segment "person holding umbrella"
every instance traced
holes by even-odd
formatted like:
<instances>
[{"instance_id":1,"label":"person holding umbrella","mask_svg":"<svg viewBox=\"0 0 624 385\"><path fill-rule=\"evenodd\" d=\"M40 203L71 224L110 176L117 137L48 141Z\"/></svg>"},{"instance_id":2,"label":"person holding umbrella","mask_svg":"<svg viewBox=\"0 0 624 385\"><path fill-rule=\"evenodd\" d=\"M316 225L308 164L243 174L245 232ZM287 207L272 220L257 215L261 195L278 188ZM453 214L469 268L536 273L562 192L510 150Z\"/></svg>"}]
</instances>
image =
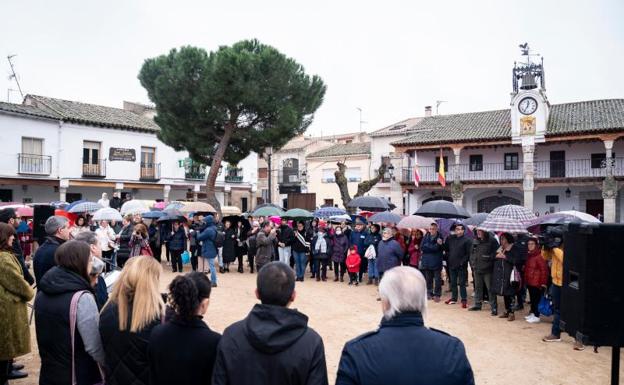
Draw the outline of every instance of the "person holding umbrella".
<instances>
[{"instance_id":1,"label":"person holding umbrella","mask_svg":"<svg viewBox=\"0 0 624 385\"><path fill-rule=\"evenodd\" d=\"M472 248L472 242L469 238L465 236L465 226L461 223L456 223L451 229L455 233L448 236L444 244L444 249L447 254L447 262L450 274L450 283L452 295L445 303L449 305L457 303L458 295L458 287L461 298L462 308L467 308L467 293L466 289L468 272L467 270Z\"/></svg>"},{"instance_id":2,"label":"person holding umbrella","mask_svg":"<svg viewBox=\"0 0 624 385\"><path fill-rule=\"evenodd\" d=\"M179 272L183 272L183 266L182 262L181 255L187 248L187 236L185 228L180 221L173 221L172 226L172 230L168 238L169 246L171 254L172 269L173 273Z\"/></svg>"}]
</instances>

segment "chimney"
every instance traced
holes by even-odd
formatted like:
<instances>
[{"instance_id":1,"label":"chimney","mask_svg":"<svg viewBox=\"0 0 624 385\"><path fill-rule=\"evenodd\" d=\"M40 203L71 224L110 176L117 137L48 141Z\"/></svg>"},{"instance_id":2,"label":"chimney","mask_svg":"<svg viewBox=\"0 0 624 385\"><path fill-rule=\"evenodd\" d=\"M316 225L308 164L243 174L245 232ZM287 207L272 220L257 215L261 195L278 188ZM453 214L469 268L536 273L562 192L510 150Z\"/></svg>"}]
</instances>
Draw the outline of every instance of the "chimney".
<instances>
[{"instance_id":1,"label":"chimney","mask_svg":"<svg viewBox=\"0 0 624 385\"><path fill-rule=\"evenodd\" d=\"M432 106L425 106L425 117L431 117L432 115Z\"/></svg>"}]
</instances>

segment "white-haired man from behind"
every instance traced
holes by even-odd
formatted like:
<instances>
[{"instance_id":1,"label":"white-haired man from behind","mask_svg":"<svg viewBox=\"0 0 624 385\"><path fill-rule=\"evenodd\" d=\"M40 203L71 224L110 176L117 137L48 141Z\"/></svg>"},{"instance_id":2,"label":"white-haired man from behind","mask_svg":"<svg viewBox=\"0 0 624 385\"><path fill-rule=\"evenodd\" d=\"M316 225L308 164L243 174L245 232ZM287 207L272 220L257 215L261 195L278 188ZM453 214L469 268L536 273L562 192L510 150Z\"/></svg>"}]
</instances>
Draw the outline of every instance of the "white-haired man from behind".
<instances>
[{"instance_id":1,"label":"white-haired man from behind","mask_svg":"<svg viewBox=\"0 0 624 385\"><path fill-rule=\"evenodd\" d=\"M425 327L424 322L427 312L427 290L424 276L417 270L411 267L400 266L387 270L379 286L383 316L380 326L376 331L370 332L346 343L343 350L338 370L336 384L341 385L403 384L418 385L432 384L441 385L474 385L473 373L462 342L458 339L438 330Z\"/></svg>"}]
</instances>

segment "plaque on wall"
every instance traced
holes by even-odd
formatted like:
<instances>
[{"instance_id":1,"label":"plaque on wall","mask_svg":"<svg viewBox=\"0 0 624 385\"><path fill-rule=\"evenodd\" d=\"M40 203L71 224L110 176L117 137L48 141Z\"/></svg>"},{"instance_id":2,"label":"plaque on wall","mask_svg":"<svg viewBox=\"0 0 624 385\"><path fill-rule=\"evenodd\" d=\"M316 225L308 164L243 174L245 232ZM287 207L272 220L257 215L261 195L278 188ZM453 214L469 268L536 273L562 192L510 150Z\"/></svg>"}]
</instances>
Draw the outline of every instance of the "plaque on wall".
<instances>
[{"instance_id":1,"label":"plaque on wall","mask_svg":"<svg viewBox=\"0 0 624 385\"><path fill-rule=\"evenodd\" d=\"M136 161L136 154L135 149L115 148L111 147L109 151L109 156L108 161L129 161L133 162Z\"/></svg>"},{"instance_id":2,"label":"plaque on wall","mask_svg":"<svg viewBox=\"0 0 624 385\"><path fill-rule=\"evenodd\" d=\"M531 116L527 116L520 118L520 128L521 130L520 135L524 136L531 135L535 135L536 131L536 121L535 117Z\"/></svg>"}]
</instances>

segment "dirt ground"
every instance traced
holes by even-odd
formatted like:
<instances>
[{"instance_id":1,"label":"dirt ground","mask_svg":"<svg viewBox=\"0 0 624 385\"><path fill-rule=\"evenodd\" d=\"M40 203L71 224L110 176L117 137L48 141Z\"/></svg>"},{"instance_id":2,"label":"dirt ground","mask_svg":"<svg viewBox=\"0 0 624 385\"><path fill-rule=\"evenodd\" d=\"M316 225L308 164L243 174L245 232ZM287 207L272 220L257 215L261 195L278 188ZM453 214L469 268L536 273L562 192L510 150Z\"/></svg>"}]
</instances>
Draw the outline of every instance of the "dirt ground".
<instances>
[{"instance_id":1,"label":"dirt ground","mask_svg":"<svg viewBox=\"0 0 624 385\"><path fill-rule=\"evenodd\" d=\"M465 345L478 384L513 384L517 385L554 384L608 384L610 377L610 364L611 348L600 348L596 355L591 347L579 353L572 349L572 339L564 334L562 343L542 343L540 338L550 332L550 319L544 318L540 324L530 324L524 321L525 311L516 314L517 319L513 322L490 316L489 309L477 313L469 312L456 305L429 302L429 314L426 320L427 325L447 332L461 339ZM380 302L376 301L377 294L375 286L348 287L347 283L321 282L306 279L304 283L296 282L297 298L293 307L309 316L309 325L322 336L325 346L330 385L334 383L343 343L363 333L376 328L381 318ZM230 324L245 317L256 301L254 294L256 276L249 273L247 269L241 274L232 269L231 273L219 275L217 288L213 291L206 321L213 330L221 332ZM33 352L16 360L26 365L26 371L31 374L27 379L11 382L17 385L33 385L38 383L39 364L33 323L32 329ZM173 275L164 264L165 272L161 279L161 286L164 292Z\"/></svg>"}]
</instances>

